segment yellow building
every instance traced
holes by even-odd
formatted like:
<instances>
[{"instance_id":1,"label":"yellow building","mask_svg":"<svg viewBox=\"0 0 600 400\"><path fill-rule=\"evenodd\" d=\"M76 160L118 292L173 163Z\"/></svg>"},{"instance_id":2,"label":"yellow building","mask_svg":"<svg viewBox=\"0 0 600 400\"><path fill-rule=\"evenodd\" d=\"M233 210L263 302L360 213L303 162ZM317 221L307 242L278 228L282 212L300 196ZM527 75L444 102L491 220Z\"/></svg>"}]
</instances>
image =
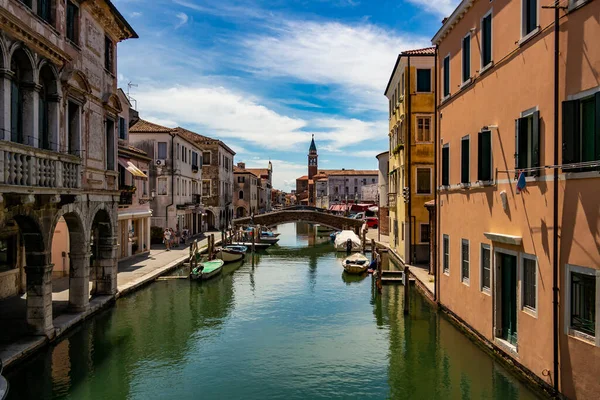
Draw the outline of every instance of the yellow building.
<instances>
[{"instance_id":1,"label":"yellow building","mask_svg":"<svg viewBox=\"0 0 600 400\"><path fill-rule=\"evenodd\" d=\"M402 52L399 56L386 89L385 94L389 101L389 194L390 246L406 264L427 264L429 260L429 213L423 205L434 198L434 114L435 110L434 87L434 75L435 47Z\"/></svg>"}]
</instances>

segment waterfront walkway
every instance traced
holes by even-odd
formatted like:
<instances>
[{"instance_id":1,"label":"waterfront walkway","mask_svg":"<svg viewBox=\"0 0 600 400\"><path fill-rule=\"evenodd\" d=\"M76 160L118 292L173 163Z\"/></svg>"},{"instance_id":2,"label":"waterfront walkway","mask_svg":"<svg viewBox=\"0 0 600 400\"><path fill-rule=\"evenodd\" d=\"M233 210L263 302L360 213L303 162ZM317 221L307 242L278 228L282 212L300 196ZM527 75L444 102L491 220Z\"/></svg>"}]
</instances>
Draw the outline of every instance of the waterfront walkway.
<instances>
[{"instance_id":1,"label":"waterfront walkway","mask_svg":"<svg viewBox=\"0 0 600 400\"><path fill-rule=\"evenodd\" d=\"M116 298L126 295L181 265L189 256L189 241L187 246L182 245L166 252L164 245L152 246L150 252L119 262L117 280L118 292ZM29 336L24 334L26 327L24 320L26 313L26 300L24 296L0 301L0 327L11 327L13 340L0 342L0 359L6 367L18 360L27 356L47 343L48 339L43 336ZM69 283L69 277L53 279L53 311L54 339L58 338L67 330L110 304L115 299L111 296L97 296L90 298L90 307L86 312L68 313ZM216 244L221 241L221 232L209 232L205 235L214 234ZM199 248L206 247L208 239L205 237L199 241Z\"/></svg>"}]
</instances>

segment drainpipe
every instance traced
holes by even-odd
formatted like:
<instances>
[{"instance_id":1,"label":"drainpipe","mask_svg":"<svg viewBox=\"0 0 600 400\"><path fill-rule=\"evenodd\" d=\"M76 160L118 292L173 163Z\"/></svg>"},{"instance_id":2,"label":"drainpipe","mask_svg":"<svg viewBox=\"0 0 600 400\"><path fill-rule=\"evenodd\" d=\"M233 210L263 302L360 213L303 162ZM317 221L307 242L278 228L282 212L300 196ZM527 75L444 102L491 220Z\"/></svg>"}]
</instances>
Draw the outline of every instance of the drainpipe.
<instances>
[{"instance_id":1,"label":"drainpipe","mask_svg":"<svg viewBox=\"0 0 600 400\"><path fill-rule=\"evenodd\" d=\"M166 226L168 229L168 208L174 204L174 171L175 173L174 163L175 159L174 154L174 140L175 134L170 133L171 139L171 160L172 164L171 169L171 203L167 205L165 210Z\"/></svg>"},{"instance_id":2,"label":"drainpipe","mask_svg":"<svg viewBox=\"0 0 600 400\"><path fill-rule=\"evenodd\" d=\"M558 269L559 265L558 248L558 187L559 179L558 168L554 167L553 214L553 224L554 228L553 233L553 342L554 364L554 378L553 376L554 389L558 394L559 390L559 369L558 316ZM559 163L559 150L558 152L559 140L558 116L559 110L559 8L558 3L554 7L554 67L554 164L556 167Z\"/></svg>"},{"instance_id":3,"label":"drainpipe","mask_svg":"<svg viewBox=\"0 0 600 400\"><path fill-rule=\"evenodd\" d=\"M407 204L408 210L408 216L409 232L407 236L408 242L408 253L406 256L407 264L411 264L412 258L412 239L411 237L413 229L412 222L412 212L411 203L412 199L411 186L412 179L411 148L412 123L411 104L411 59L409 55L407 58L408 72L408 93L406 101L407 101L407 114L408 118L406 140L406 145L405 147L407 156L405 164L407 167L407 174L408 200Z\"/></svg>"},{"instance_id":4,"label":"drainpipe","mask_svg":"<svg viewBox=\"0 0 600 400\"><path fill-rule=\"evenodd\" d=\"M434 273L434 301L439 303L438 292L438 268L439 264L438 259L439 228L438 217L439 213L438 178L438 151L439 145L437 125L437 114L438 108L437 99L438 89L437 91L438 79L437 67L438 57L438 45L435 46L434 65L434 142L434 214L434 227L435 235L433 240L434 252L434 261L433 259L434 267L433 271Z\"/></svg>"}]
</instances>

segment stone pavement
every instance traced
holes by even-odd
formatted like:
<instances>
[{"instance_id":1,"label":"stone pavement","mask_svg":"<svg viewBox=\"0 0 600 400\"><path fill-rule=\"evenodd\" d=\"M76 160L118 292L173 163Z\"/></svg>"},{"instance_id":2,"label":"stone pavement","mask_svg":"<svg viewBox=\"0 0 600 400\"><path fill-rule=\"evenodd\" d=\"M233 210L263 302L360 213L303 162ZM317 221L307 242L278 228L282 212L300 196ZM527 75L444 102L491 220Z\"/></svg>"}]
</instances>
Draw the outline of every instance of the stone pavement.
<instances>
[{"instance_id":1,"label":"stone pavement","mask_svg":"<svg viewBox=\"0 0 600 400\"><path fill-rule=\"evenodd\" d=\"M153 281L159 276L176 268L184 262L189 255L189 240L188 245L176 247L170 251L166 251L164 245L152 246L149 253L120 262L118 266L117 284L118 290L116 297L121 297ZM68 289L69 281L68 277L53 279L53 309L54 341L70 328L112 303L116 299L112 296L98 296L91 298L89 310L81 313L68 313ZM45 336L26 336L20 331L15 331L0 341L0 357L5 367L31 354L49 342ZM10 326L16 329L26 329L24 318L26 314L26 300L24 296L13 298L0 302L0 326ZM205 235L214 234L216 245L221 241L221 232L209 232ZM200 248L207 246L208 239L204 237L199 243Z\"/></svg>"}]
</instances>

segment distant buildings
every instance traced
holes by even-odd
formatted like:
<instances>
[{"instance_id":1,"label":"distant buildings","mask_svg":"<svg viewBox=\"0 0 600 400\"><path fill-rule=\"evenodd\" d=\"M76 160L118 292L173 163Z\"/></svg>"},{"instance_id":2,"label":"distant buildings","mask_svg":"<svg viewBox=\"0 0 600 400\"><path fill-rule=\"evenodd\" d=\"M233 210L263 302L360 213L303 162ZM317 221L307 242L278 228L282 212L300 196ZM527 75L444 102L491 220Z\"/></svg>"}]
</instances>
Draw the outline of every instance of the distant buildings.
<instances>
[{"instance_id":1,"label":"distant buildings","mask_svg":"<svg viewBox=\"0 0 600 400\"><path fill-rule=\"evenodd\" d=\"M245 163L239 162L234 168L234 203L235 217L240 218L252 215L257 213L259 192L258 185L258 177L252 172L245 167Z\"/></svg>"},{"instance_id":2,"label":"distant buildings","mask_svg":"<svg viewBox=\"0 0 600 400\"><path fill-rule=\"evenodd\" d=\"M355 203L364 201L375 202L377 197L373 195L377 190L365 191L367 198L363 198L363 187L369 185L377 185L378 181L378 170L356 170L352 169L330 170L318 170L318 154L315 142L313 137L309 148L308 161L308 174L296 179L296 196L299 204L314 206L328 209L332 204L346 203Z\"/></svg>"}]
</instances>

